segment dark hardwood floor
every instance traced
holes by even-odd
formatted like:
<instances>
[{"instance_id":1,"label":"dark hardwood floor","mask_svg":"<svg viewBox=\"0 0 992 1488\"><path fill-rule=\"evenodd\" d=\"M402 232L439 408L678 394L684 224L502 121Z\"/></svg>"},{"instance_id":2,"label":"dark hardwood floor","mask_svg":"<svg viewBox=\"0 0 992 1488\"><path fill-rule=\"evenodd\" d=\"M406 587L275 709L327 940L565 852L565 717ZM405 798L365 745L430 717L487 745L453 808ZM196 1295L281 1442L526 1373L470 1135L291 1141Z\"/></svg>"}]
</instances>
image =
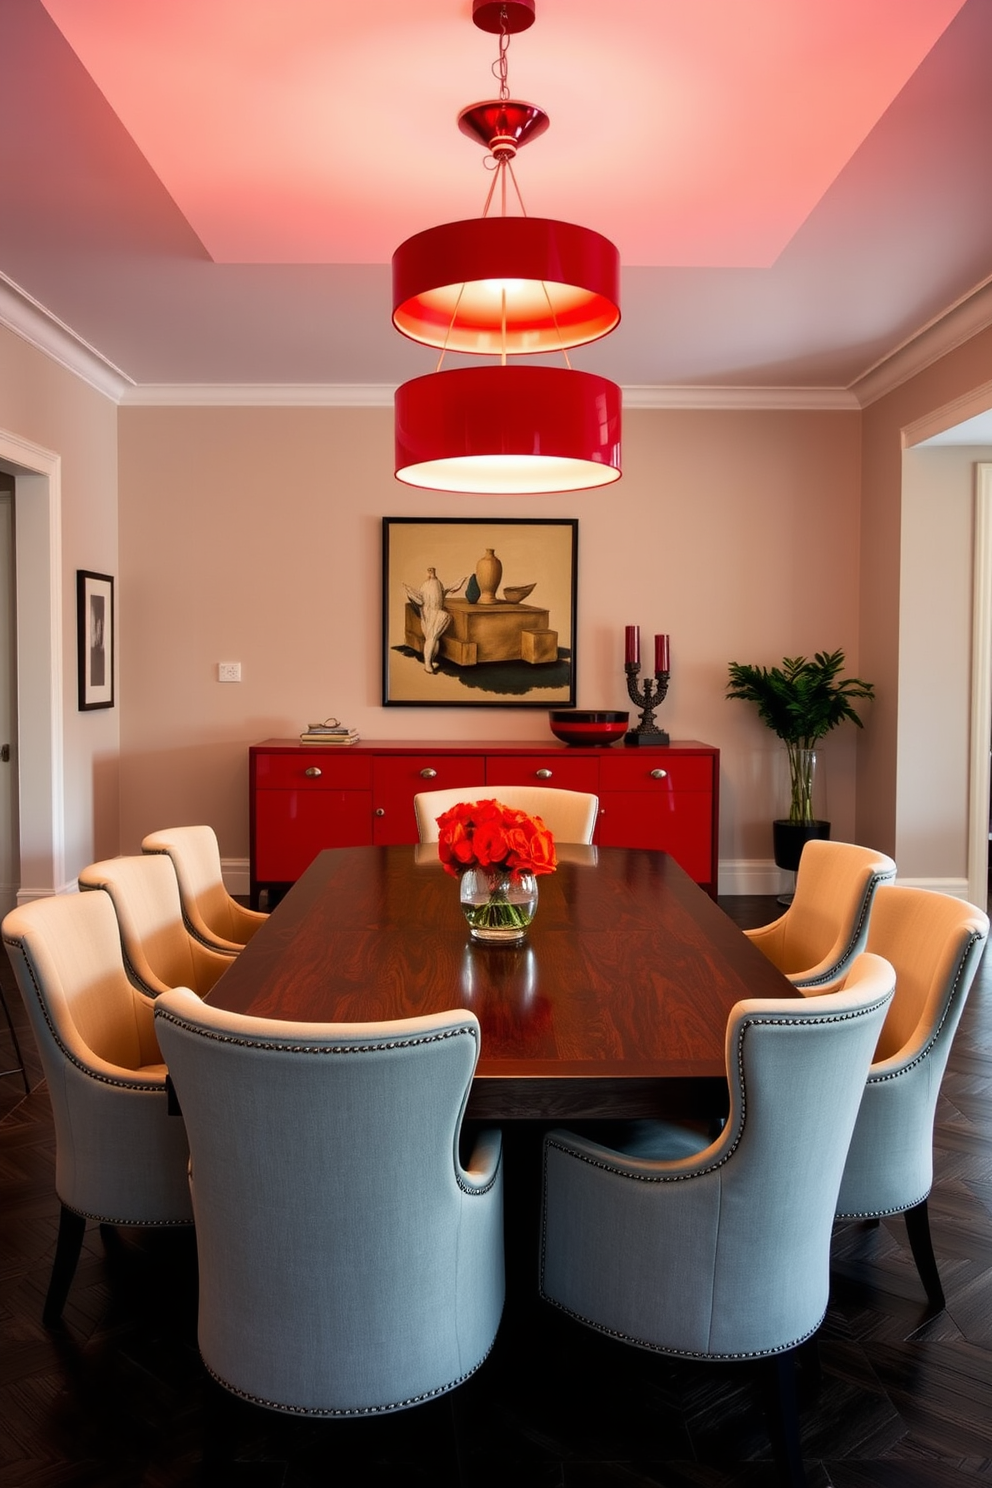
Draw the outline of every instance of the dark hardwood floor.
<instances>
[{"instance_id":1,"label":"dark hardwood floor","mask_svg":"<svg viewBox=\"0 0 992 1488\"><path fill-rule=\"evenodd\" d=\"M216 1421L218 1401L196 1354L196 1246L190 1233L114 1231L110 1243L91 1225L60 1331L47 1331L40 1320L56 1237L58 1207L53 1188L54 1143L48 1095L5 957L0 972L31 1074L32 1093L26 1097L16 1075L0 1080L0 1189L3 1217L0 1481L8 1488L175 1488L179 1484L349 1485L506 1488L634 1488L638 1485L763 1488L775 1482L760 1410L747 1366L685 1365L603 1339L529 1298L508 1310L490 1359L465 1386L434 1403L381 1420L308 1424L231 1403L228 1419L233 1461L223 1469L202 1467L205 1435ZM802 1413L804 1455L812 1488L943 1488L992 1478L992 958L979 974L960 1027L938 1105L931 1218L948 1308L930 1318L900 1217L872 1229L856 1224L837 1226L831 1303L821 1335L822 1387ZM780 912L773 899L727 898L723 907L742 925L760 924ZM0 1032L0 1069L11 1063L6 1026Z\"/></svg>"}]
</instances>

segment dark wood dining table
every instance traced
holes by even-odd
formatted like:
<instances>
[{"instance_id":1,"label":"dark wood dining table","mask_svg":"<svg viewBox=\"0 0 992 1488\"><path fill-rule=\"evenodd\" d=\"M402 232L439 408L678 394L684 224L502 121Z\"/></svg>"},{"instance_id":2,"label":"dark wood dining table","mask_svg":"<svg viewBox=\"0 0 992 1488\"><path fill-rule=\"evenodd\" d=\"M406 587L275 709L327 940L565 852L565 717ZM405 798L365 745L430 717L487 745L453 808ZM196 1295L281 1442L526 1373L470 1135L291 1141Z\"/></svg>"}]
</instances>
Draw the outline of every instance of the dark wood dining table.
<instances>
[{"instance_id":1,"label":"dark wood dining table","mask_svg":"<svg viewBox=\"0 0 992 1488\"><path fill-rule=\"evenodd\" d=\"M496 1121L607 1119L673 1115L710 1117L726 1106L724 1036L729 1010L741 998L801 996L665 852L560 845L558 871L540 878L538 911L524 943L511 947L474 944L458 902L458 888L430 845L332 849L321 852L210 992L211 1005L257 1017L333 1023L399 1019L456 1008L471 1008L481 1021L481 1052L466 1115Z\"/></svg>"}]
</instances>

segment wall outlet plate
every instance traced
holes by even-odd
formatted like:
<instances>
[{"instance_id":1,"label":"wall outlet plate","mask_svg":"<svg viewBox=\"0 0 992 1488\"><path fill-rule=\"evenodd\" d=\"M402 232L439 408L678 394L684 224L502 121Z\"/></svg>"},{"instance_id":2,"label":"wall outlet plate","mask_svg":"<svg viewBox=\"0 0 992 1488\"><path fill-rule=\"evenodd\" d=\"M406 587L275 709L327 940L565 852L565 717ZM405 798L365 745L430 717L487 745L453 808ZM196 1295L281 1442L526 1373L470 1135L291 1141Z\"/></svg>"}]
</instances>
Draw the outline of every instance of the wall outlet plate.
<instances>
[{"instance_id":1,"label":"wall outlet plate","mask_svg":"<svg viewBox=\"0 0 992 1488\"><path fill-rule=\"evenodd\" d=\"M217 679L219 682L234 683L241 681L241 666L240 662L219 662L217 668Z\"/></svg>"}]
</instances>

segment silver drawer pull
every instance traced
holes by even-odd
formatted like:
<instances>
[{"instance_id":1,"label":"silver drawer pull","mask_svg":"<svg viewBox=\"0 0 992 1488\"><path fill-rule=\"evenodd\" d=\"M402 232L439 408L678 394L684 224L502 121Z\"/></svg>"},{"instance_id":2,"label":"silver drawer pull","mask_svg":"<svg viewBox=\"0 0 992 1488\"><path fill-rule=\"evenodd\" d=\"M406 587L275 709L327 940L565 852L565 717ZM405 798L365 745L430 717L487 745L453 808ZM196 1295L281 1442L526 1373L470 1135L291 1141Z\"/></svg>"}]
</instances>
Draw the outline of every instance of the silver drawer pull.
<instances>
[{"instance_id":1,"label":"silver drawer pull","mask_svg":"<svg viewBox=\"0 0 992 1488\"><path fill-rule=\"evenodd\" d=\"M552 777L552 769L543 768L537 770L535 773L537 778L542 779L548 779Z\"/></svg>"},{"instance_id":2,"label":"silver drawer pull","mask_svg":"<svg viewBox=\"0 0 992 1488\"><path fill-rule=\"evenodd\" d=\"M649 772L652 779L662 779L667 778L667 771L663 769L655 769Z\"/></svg>"},{"instance_id":3,"label":"silver drawer pull","mask_svg":"<svg viewBox=\"0 0 992 1488\"><path fill-rule=\"evenodd\" d=\"M419 772L422 778L427 779L435 779L437 773L435 769L429 767L425 767Z\"/></svg>"},{"instance_id":4,"label":"silver drawer pull","mask_svg":"<svg viewBox=\"0 0 992 1488\"><path fill-rule=\"evenodd\" d=\"M377 817L382 817L386 814L384 808L376 808L373 814Z\"/></svg>"},{"instance_id":5,"label":"silver drawer pull","mask_svg":"<svg viewBox=\"0 0 992 1488\"><path fill-rule=\"evenodd\" d=\"M305 769L305 776L312 778L318 778L323 774L319 767L312 766Z\"/></svg>"}]
</instances>

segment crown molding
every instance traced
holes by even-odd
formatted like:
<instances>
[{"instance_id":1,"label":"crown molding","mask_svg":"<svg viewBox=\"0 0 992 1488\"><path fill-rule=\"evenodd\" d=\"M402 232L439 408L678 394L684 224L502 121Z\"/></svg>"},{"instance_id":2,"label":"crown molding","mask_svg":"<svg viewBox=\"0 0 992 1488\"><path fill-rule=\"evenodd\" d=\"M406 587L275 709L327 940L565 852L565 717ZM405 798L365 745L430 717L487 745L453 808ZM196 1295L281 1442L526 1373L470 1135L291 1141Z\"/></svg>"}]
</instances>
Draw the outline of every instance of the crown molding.
<instances>
[{"instance_id":1,"label":"crown molding","mask_svg":"<svg viewBox=\"0 0 992 1488\"><path fill-rule=\"evenodd\" d=\"M841 388L640 385L622 387L624 409L715 410L821 411L858 410L860 406L854 394Z\"/></svg>"},{"instance_id":2,"label":"crown molding","mask_svg":"<svg viewBox=\"0 0 992 1488\"><path fill-rule=\"evenodd\" d=\"M0 324L43 353L111 400L119 402L125 390L133 385L131 379L8 277L0 271Z\"/></svg>"},{"instance_id":3,"label":"crown molding","mask_svg":"<svg viewBox=\"0 0 992 1488\"><path fill-rule=\"evenodd\" d=\"M908 449L992 409L992 379L977 387L904 427L902 433L903 448Z\"/></svg>"},{"instance_id":4,"label":"crown molding","mask_svg":"<svg viewBox=\"0 0 992 1488\"><path fill-rule=\"evenodd\" d=\"M392 407L395 388L393 384L337 385L146 385L129 386L119 401L126 407ZM638 385L622 387L625 409L857 410L860 406L855 396L845 389L780 388L686 387Z\"/></svg>"},{"instance_id":5,"label":"crown molding","mask_svg":"<svg viewBox=\"0 0 992 1488\"><path fill-rule=\"evenodd\" d=\"M992 324L992 275L978 286L918 331L893 352L870 368L851 385L850 389L856 396L860 407L864 408L890 393L914 376Z\"/></svg>"},{"instance_id":6,"label":"crown molding","mask_svg":"<svg viewBox=\"0 0 992 1488\"><path fill-rule=\"evenodd\" d=\"M119 400L124 407L392 407L395 386L390 384L144 384L130 386Z\"/></svg>"},{"instance_id":7,"label":"crown molding","mask_svg":"<svg viewBox=\"0 0 992 1488\"><path fill-rule=\"evenodd\" d=\"M0 324L116 403L128 407L392 407L394 384L139 384L0 271ZM781 411L824 411L857 410L870 405L946 354L992 324L992 276L845 388L637 385L622 386L625 409Z\"/></svg>"}]
</instances>

